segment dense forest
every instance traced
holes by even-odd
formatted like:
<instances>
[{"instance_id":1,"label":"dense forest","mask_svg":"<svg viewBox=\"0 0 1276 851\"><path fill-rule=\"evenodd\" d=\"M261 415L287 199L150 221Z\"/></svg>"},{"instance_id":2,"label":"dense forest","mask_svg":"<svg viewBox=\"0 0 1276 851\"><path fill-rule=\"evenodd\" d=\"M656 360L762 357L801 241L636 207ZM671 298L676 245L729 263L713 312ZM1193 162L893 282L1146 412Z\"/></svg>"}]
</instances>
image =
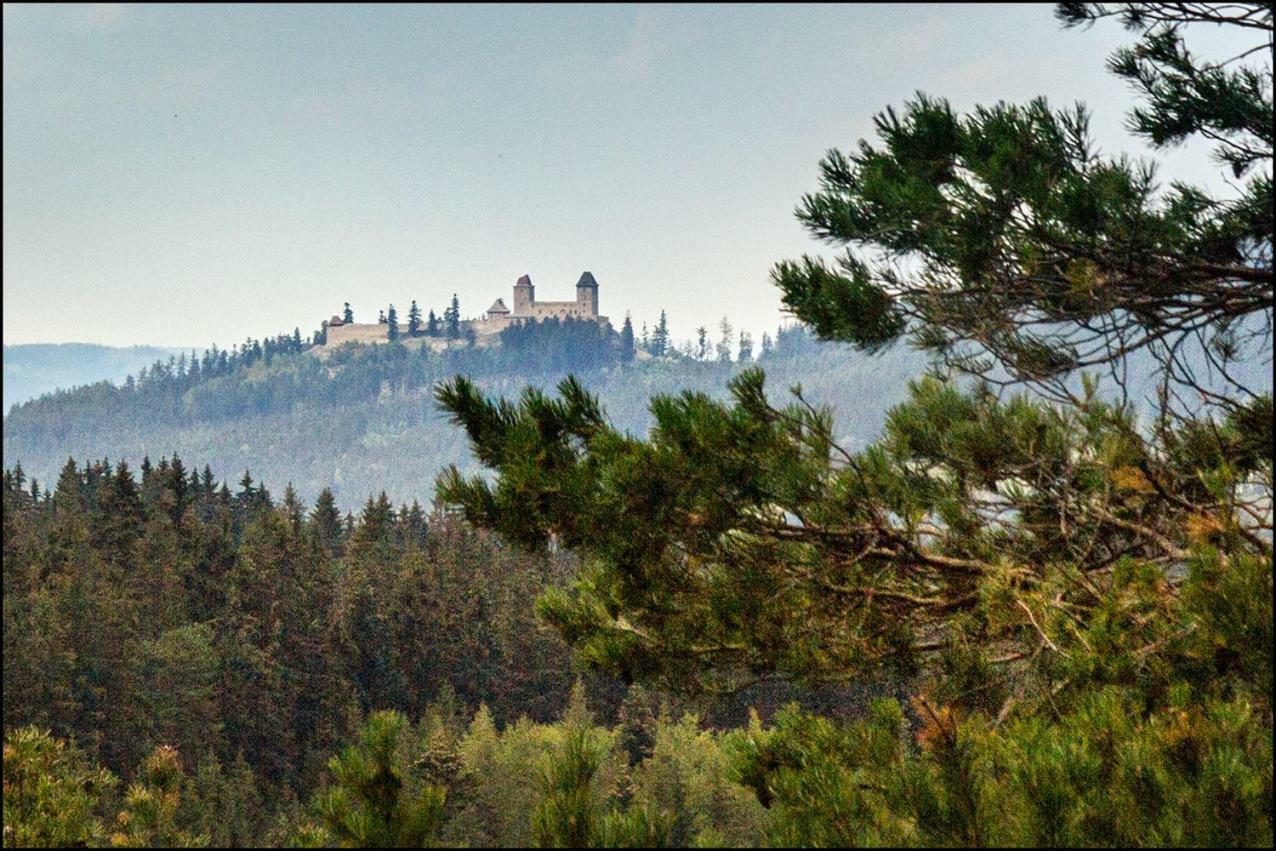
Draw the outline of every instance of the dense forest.
<instances>
[{"instance_id":1,"label":"dense forest","mask_svg":"<svg viewBox=\"0 0 1276 851\"><path fill-rule=\"evenodd\" d=\"M1082 106L1056 111L1043 100L958 111L923 94L874 118L876 139L827 153L796 214L813 236L847 253L778 262L771 277L798 325L754 355L724 329L716 349L703 332L685 351L575 323L518 330L497 350L462 344L431 354L400 343L314 353L297 333L155 368L120 388L105 384L20 405L6 420L3 483L4 836L6 845L531 846L1272 846L1273 840L1273 403L1270 384L1273 283L1271 6L1060 3L1055 14L1069 28L1119 21L1135 40L1108 61L1140 98L1129 127L1158 149L1198 136L1210 142L1234 192L1223 199L1182 182L1159 187L1153 166L1098 154ZM201 432L216 451L254 439L293 459L268 473L219 473L191 446ZM1185 30L1231 26L1259 43L1226 61L1206 62L1186 49ZM318 455L377 445L386 466L361 479L298 452L309 441ZM423 500L372 486L403 471L434 486ZM426 421L464 443L465 457L438 471L448 453L422 437ZM111 461L75 452L117 430L124 434Z\"/></svg>"},{"instance_id":2,"label":"dense forest","mask_svg":"<svg viewBox=\"0 0 1276 851\"><path fill-rule=\"evenodd\" d=\"M348 825L330 811L339 795L370 793L325 767L348 744L352 761L385 758L408 782L434 785L447 793L428 835L472 844L527 845L540 829L525 817L549 796L532 781L543 762L576 747L602 764L590 787L600 809L639 813L672 804L682 815L658 828L680 841L716 837L750 843L762 834L762 809L746 791L730 784L722 737L703 727L739 727L757 709L768 715L790 700L831 711L851 711L863 698L845 689L758 688L742 694L696 700L581 671L561 637L538 626L530 600L567 582L577 563L567 551L531 554L471 527L455 513L370 499L357 516L339 513L329 491L307 508L289 488L277 499L248 476L232 487L175 459L130 472L126 464L68 463L52 489L33 488L19 469L4 473L4 716L7 730L28 726L6 740L5 844L257 844L345 839ZM39 787L41 771L55 777L54 789Z\"/></svg>"}]
</instances>

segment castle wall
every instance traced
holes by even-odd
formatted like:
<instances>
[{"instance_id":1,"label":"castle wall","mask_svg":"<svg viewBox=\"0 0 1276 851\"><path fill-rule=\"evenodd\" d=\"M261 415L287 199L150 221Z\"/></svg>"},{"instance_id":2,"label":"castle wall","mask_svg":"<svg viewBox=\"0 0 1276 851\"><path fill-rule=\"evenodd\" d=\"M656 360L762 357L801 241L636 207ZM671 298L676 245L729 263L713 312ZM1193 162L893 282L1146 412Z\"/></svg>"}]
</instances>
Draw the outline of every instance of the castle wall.
<instances>
[{"instance_id":1,"label":"castle wall","mask_svg":"<svg viewBox=\"0 0 1276 851\"><path fill-rule=\"evenodd\" d=\"M349 342L369 343L386 342L388 338L388 325L380 323L351 323L337 326L328 326L327 331L327 346L333 346Z\"/></svg>"},{"instance_id":2,"label":"castle wall","mask_svg":"<svg viewBox=\"0 0 1276 851\"><path fill-rule=\"evenodd\" d=\"M587 306L578 302L533 302L520 316L543 318L557 317L562 318L572 317L581 318L595 318L590 313Z\"/></svg>"}]
</instances>

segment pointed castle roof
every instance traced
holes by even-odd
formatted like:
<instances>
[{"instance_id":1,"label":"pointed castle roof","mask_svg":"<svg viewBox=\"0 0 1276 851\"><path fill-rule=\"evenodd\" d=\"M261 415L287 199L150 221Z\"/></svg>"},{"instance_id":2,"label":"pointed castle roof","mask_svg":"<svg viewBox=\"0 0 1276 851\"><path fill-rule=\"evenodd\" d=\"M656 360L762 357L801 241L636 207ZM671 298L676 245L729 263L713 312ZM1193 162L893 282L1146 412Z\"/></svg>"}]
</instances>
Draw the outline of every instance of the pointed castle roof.
<instances>
[{"instance_id":1,"label":"pointed castle roof","mask_svg":"<svg viewBox=\"0 0 1276 851\"><path fill-rule=\"evenodd\" d=\"M579 279L576 285L578 288L583 287L591 287L596 289L598 285L594 277L591 272L585 270Z\"/></svg>"},{"instance_id":2,"label":"pointed castle roof","mask_svg":"<svg viewBox=\"0 0 1276 851\"><path fill-rule=\"evenodd\" d=\"M498 298L487 311L488 314L507 314L511 311L506 307L501 298Z\"/></svg>"},{"instance_id":3,"label":"pointed castle roof","mask_svg":"<svg viewBox=\"0 0 1276 851\"><path fill-rule=\"evenodd\" d=\"M531 287L532 283L529 275L523 274L517 281L515 285L517 287Z\"/></svg>"}]
</instances>

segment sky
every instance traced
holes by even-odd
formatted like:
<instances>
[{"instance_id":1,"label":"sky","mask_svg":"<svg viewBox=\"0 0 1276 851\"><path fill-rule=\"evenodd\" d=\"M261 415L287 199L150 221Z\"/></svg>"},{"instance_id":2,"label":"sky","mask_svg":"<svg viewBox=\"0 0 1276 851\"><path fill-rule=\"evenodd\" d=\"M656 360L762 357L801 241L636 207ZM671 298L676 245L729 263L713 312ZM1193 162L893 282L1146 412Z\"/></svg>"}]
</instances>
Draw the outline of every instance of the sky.
<instances>
[{"instance_id":1,"label":"sky","mask_svg":"<svg viewBox=\"0 0 1276 851\"><path fill-rule=\"evenodd\" d=\"M307 334L349 301L362 322L390 303L405 317L409 302L441 312L456 292L465 316L478 315L528 273L541 300L570 300L582 270L595 274L602 314L653 324L664 308L676 339L726 318L757 336L785 318L769 273L776 261L832 252L809 238L792 214L803 193L817 189L818 162L829 148L848 149L872 134L872 115L919 92L948 98L957 109L1046 95L1058 107L1085 101L1102 152L1151 153L1122 129L1133 95L1103 67L1107 54L1132 38L1115 22L1065 31L1048 5L522 6L3 5L3 334L5 344L81 341L112 345L221 346L294 329ZM1163 155L1165 174L1219 187L1219 171L1199 146ZM1227 34L1205 30L1193 42L1206 56L1231 50Z\"/></svg>"}]
</instances>

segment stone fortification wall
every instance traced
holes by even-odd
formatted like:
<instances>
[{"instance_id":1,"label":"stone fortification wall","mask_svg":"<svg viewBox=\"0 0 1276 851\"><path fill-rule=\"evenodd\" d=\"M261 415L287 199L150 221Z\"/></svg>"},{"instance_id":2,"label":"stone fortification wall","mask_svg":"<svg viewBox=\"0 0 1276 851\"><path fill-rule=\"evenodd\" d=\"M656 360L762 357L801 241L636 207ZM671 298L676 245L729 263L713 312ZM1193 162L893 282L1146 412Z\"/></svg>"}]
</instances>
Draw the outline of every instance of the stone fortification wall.
<instances>
[{"instance_id":1,"label":"stone fortification wall","mask_svg":"<svg viewBox=\"0 0 1276 851\"><path fill-rule=\"evenodd\" d=\"M573 317L580 318L597 318L594 314L590 313L586 305L579 302L550 302L536 301L526 308L526 312L518 315L527 317L544 318L556 317L561 318Z\"/></svg>"},{"instance_id":2,"label":"stone fortification wall","mask_svg":"<svg viewBox=\"0 0 1276 851\"><path fill-rule=\"evenodd\" d=\"M388 339L388 325L380 323L351 323L337 326L329 326L327 330L327 346L333 346L349 342L369 343L384 342Z\"/></svg>"}]
</instances>

